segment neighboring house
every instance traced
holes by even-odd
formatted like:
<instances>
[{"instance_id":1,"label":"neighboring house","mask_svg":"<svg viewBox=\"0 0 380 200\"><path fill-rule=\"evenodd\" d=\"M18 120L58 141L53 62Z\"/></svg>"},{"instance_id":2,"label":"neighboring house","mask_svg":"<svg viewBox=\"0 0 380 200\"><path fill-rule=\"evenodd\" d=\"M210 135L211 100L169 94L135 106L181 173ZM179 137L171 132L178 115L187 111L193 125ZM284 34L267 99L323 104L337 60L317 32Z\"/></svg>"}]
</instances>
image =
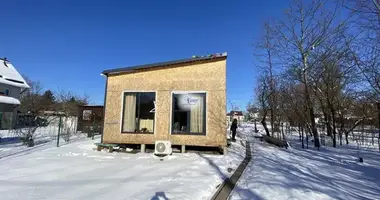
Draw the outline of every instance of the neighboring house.
<instances>
[{"instance_id":1,"label":"neighboring house","mask_svg":"<svg viewBox=\"0 0 380 200\"><path fill-rule=\"evenodd\" d=\"M237 119L237 120L239 123L244 122L244 117L245 119L243 112L241 111L229 111L231 112L227 114L227 118L228 116L230 120L232 123L233 119Z\"/></svg>"},{"instance_id":2,"label":"neighboring house","mask_svg":"<svg viewBox=\"0 0 380 200\"><path fill-rule=\"evenodd\" d=\"M48 111L43 111L41 112L39 117L43 119L45 119L49 126L58 126L59 124L60 119L61 121L61 125L66 129L69 127L72 131L76 130L77 124L77 116L72 114L73 115L68 114L63 111L56 111L46 110Z\"/></svg>"},{"instance_id":3,"label":"neighboring house","mask_svg":"<svg viewBox=\"0 0 380 200\"><path fill-rule=\"evenodd\" d=\"M16 123L17 115L17 109L20 103L20 93L29 88L30 87L23 78L9 61L5 58L0 59L0 129L9 129L13 127Z\"/></svg>"},{"instance_id":4,"label":"neighboring house","mask_svg":"<svg viewBox=\"0 0 380 200\"><path fill-rule=\"evenodd\" d=\"M226 147L227 143L225 118L226 114L226 65L227 53L199 57L123 68L107 70L101 73L107 77L106 82L104 124L102 139L103 143L130 144L154 144L156 140L170 140L173 145L184 145Z\"/></svg>"},{"instance_id":5,"label":"neighboring house","mask_svg":"<svg viewBox=\"0 0 380 200\"><path fill-rule=\"evenodd\" d=\"M78 121L77 131L88 132L93 130L97 132L101 132L99 131L102 130L103 124L103 118L104 106L100 105L86 105L82 106L79 106Z\"/></svg>"},{"instance_id":6,"label":"neighboring house","mask_svg":"<svg viewBox=\"0 0 380 200\"><path fill-rule=\"evenodd\" d=\"M249 113L250 117L254 119L259 120L259 112L253 112Z\"/></svg>"}]
</instances>

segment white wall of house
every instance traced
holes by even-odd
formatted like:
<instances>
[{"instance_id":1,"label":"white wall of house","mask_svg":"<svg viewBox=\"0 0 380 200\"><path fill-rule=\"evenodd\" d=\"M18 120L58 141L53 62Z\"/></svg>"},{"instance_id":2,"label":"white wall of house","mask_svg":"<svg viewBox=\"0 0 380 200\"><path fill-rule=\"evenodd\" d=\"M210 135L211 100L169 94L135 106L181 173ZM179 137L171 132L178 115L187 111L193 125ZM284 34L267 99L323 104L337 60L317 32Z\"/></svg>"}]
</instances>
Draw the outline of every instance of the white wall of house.
<instances>
[{"instance_id":1,"label":"white wall of house","mask_svg":"<svg viewBox=\"0 0 380 200\"><path fill-rule=\"evenodd\" d=\"M3 83L0 83L0 93L4 93L5 94L7 89L8 91L9 89L9 94L8 96L18 99L20 98L21 89L22 88L11 85L8 85Z\"/></svg>"},{"instance_id":2,"label":"white wall of house","mask_svg":"<svg viewBox=\"0 0 380 200\"><path fill-rule=\"evenodd\" d=\"M7 129L12 128L16 121L17 108L20 103L19 101L21 90L25 89L30 87L21 75L9 61L5 59L0 59L0 129Z\"/></svg>"},{"instance_id":3,"label":"white wall of house","mask_svg":"<svg viewBox=\"0 0 380 200\"><path fill-rule=\"evenodd\" d=\"M61 118L62 122L62 128L61 132L63 133L70 132L75 132L77 128L77 124L78 118L75 116L70 116L68 117L63 117ZM49 123L49 126L57 126L58 128L59 120L59 116L50 116L46 117L46 118Z\"/></svg>"},{"instance_id":4,"label":"white wall of house","mask_svg":"<svg viewBox=\"0 0 380 200\"><path fill-rule=\"evenodd\" d=\"M245 120L244 116L238 116L234 115L236 116L228 116L226 117L227 121L228 122L231 122L235 119L237 119L238 123L240 123L244 122L244 118ZM227 123L229 124L231 123L229 123Z\"/></svg>"},{"instance_id":5,"label":"white wall of house","mask_svg":"<svg viewBox=\"0 0 380 200\"><path fill-rule=\"evenodd\" d=\"M12 128L12 127L16 121L16 117L17 109L15 109L16 105L10 104L0 103L0 117L1 115L0 122L0 128L3 129L7 129ZM0 91L1 95L12 97L19 100L20 96L21 88L12 85L8 85L3 83L0 83Z\"/></svg>"}]
</instances>

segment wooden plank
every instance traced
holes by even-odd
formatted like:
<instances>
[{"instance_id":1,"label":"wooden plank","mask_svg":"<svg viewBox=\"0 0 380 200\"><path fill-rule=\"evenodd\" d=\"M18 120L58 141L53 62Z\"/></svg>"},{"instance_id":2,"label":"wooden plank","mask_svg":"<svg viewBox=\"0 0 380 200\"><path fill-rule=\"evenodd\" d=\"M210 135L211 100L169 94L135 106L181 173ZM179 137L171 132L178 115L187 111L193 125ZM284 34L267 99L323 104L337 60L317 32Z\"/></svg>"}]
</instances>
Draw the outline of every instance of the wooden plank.
<instances>
[{"instance_id":1,"label":"wooden plank","mask_svg":"<svg viewBox=\"0 0 380 200\"><path fill-rule=\"evenodd\" d=\"M93 143L97 146L106 147L116 147L119 145L115 144L111 144L97 143Z\"/></svg>"},{"instance_id":2,"label":"wooden plank","mask_svg":"<svg viewBox=\"0 0 380 200\"><path fill-rule=\"evenodd\" d=\"M246 142L246 155L244 159L230 178L225 179L223 183L220 185L218 189L215 193L211 199L212 200L227 200L228 198L235 186L240 177L243 173L245 169L250 161L252 156L251 153L250 143L247 140Z\"/></svg>"}]
</instances>

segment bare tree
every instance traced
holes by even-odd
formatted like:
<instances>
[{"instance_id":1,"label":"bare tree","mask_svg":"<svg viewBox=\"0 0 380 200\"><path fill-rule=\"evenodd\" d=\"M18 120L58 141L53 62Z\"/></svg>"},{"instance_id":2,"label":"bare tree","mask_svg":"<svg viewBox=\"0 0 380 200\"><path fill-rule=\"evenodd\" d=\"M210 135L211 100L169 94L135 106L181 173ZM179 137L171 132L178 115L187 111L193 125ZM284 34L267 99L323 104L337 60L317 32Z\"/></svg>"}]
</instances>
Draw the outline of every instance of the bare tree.
<instances>
[{"instance_id":1,"label":"bare tree","mask_svg":"<svg viewBox=\"0 0 380 200\"><path fill-rule=\"evenodd\" d=\"M267 22L264 26L264 32L262 38L258 39L255 44L255 55L260 63L256 66L257 70L265 75L262 80L267 82L262 86L268 86L265 97L268 105L268 109L270 116L271 132L272 138L275 132L279 132L278 117L278 106L277 79L278 77L275 71L279 71L277 68L275 59L276 55L276 50L275 41L273 38L273 29Z\"/></svg>"},{"instance_id":2,"label":"bare tree","mask_svg":"<svg viewBox=\"0 0 380 200\"><path fill-rule=\"evenodd\" d=\"M276 43L279 49L279 56L282 60L284 66L298 72L297 80L304 85L304 97L310 120L310 128L313 135L316 147L319 147L319 135L316 127L315 116L315 109L314 107L312 93L310 89L312 75L310 73L316 64L312 58L315 50L328 42L330 38L341 32L344 22L338 21L339 11L341 4L337 3L331 6L331 2L316 0L306 3L302 0L295 0L288 10L286 12L286 17L282 20L278 20L274 21L274 31Z\"/></svg>"},{"instance_id":3,"label":"bare tree","mask_svg":"<svg viewBox=\"0 0 380 200\"><path fill-rule=\"evenodd\" d=\"M264 35L257 43L260 64L257 68L261 74L257 86L257 98L265 120L267 113L271 112L272 128L275 121L289 121L292 125L297 124L306 130L307 134L314 137L314 143L315 147L320 147L316 118L321 118L327 126L327 134L332 137L334 147L337 147L337 136L341 145L343 145L343 133L346 137L346 143L348 143L348 134L365 120L375 118L368 108L376 104L372 102L380 102L379 88L380 84L380 29L379 0L361 0L371 7L370 12L365 13L363 7L360 12L371 15L365 23L360 22L360 28L365 27L369 30L354 30L358 11L343 14L346 1L340 0L333 1L317 0L306 1L300 0L294 0L282 19L272 21L264 26ZM368 20L377 21L371 25ZM366 85L372 86L366 91ZM370 100L363 104L363 99ZM362 108L361 112L357 112L358 108ZM364 89L365 95L360 91Z\"/></svg>"},{"instance_id":4,"label":"bare tree","mask_svg":"<svg viewBox=\"0 0 380 200\"><path fill-rule=\"evenodd\" d=\"M20 98L21 102L20 109L21 111L26 112L34 116L35 116L39 115L41 111L45 110L45 107L42 103L41 105L43 88L40 82L36 81L33 81L26 77L25 76L26 81L30 87L30 88L21 93Z\"/></svg>"},{"instance_id":5,"label":"bare tree","mask_svg":"<svg viewBox=\"0 0 380 200\"><path fill-rule=\"evenodd\" d=\"M368 98L372 99L372 103L377 104L380 108L380 0L352 0L347 3L347 7L356 17L357 30L360 34L355 44L351 45L352 53L354 56L354 60L359 70L362 74L364 79L369 87L369 92L373 94ZM378 129L380 130L380 109L373 108L378 112L377 116L378 120ZM380 138L378 142L380 145ZM379 139L380 137L380 131L379 132Z\"/></svg>"},{"instance_id":6,"label":"bare tree","mask_svg":"<svg viewBox=\"0 0 380 200\"><path fill-rule=\"evenodd\" d=\"M348 0L348 1L345 7L355 15L356 17L355 23L357 25L352 27L357 29L355 31L359 33L355 44L350 44L354 56L354 60L358 68L361 72L365 81L366 81L372 90L375 94L377 100L379 100L380 92L380 23L380 0Z\"/></svg>"},{"instance_id":7,"label":"bare tree","mask_svg":"<svg viewBox=\"0 0 380 200\"><path fill-rule=\"evenodd\" d=\"M69 141L72 134L74 130L74 127L75 121L73 117L78 115L79 110L78 106L83 105L87 105L89 101L89 97L85 95L83 97L75 94L71 92L60 89L56 94L57 104L56 102L55 109L56 113L61 116L59 127L60 125L62 129L62 135L65 141Z\"/></svg>"},{"instance_id":8,"label":"bare tree","mask_svg":"<svg viewBox=\"0 0 380 200\"><path fill-rule=\"evenodd\" d=\"M345 3L345 7L354 14L358 15L357 22L361 27L361 28L373 31L378 31L378 30L380 23L380 0L349 0Z\"/></svg>"},{"instance_id":9,"label":"bare tree","mask_svg":"<svg viewBox=\"0 0 380 200\"><path fill-rule=\"evenodd\" d=\"M13 130L17 136L21 137L26 145L30 147L34 145L35 134L39 124L36 122L37 118L46 108L42 102L43 102L42 92L43 90L41 83L37 81L33 81L28 78L24 76L25 79L30 87L30 88L26 90L21 93L20 98L21 104L19 110L25 114L22 123L17 126L20 126Z\"/></svg>"},{"instance_id":10,"label":"bare tree","mask_svg":"<svg viewBox=\"0 0 380 200\"><path fill-rule=\"evenodd\" d=\"M263 74L258 80L258 83L256 88L257 100L260 107L262 113L262 117L261 122L263 126L267 136L270 136L270 133L266 123L267 113L268 115L269 105L268 101L269 97L269 87L267 81L267 75Z\"/></svg>"},{"instance_id":11,"label":"bare tree","mask_svg":"<svg viewBox=\"0 0 380 200\"><path fill-rule=\"evenodd\" d=\"M349 93L351 90L355 92L353 85L357 83L358 74L352 61L352 56L350 56L350 50L346 47L345 31L342 31L341 34L337 35L337 38L333 38L328 46L321 46L322 51L319 51L320 54L315 54L314 59L317 66L311 72L313 75L311 87L312 91L319 103L320 109L324 116L326 122L328 135L333 136L333 146L336 147L337 121L338 116L344 119L344 106L345 98L349 98ZM342 127L344 121L340 120ZM341 134L339 134L341 140Z\"/></svg>"}]
</instances>

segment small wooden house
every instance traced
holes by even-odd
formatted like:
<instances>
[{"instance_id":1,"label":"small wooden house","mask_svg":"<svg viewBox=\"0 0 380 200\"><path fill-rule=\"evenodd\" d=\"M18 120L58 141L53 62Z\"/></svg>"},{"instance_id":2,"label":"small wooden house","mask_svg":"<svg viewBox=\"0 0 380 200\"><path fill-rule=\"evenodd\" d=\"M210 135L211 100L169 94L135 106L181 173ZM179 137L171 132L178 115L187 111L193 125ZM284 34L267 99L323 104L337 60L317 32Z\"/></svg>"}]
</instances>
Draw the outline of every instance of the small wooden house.
<instances>
[{"instance_id":1,"label":"small wooden house","mask_svg":"<svg viewBox=\"0 0 380 200\"><path fill-rule=\"evenodd\" d=\"M174 145L181 145L221 147L225 150L227 145L225 117L226 113L226 65L227 53L198 57L144 65L107 70L102 73L106 78L104 125L102 143L123 144L154 144L156 140L169 140Z\"/></svg>"}]
</instances>

